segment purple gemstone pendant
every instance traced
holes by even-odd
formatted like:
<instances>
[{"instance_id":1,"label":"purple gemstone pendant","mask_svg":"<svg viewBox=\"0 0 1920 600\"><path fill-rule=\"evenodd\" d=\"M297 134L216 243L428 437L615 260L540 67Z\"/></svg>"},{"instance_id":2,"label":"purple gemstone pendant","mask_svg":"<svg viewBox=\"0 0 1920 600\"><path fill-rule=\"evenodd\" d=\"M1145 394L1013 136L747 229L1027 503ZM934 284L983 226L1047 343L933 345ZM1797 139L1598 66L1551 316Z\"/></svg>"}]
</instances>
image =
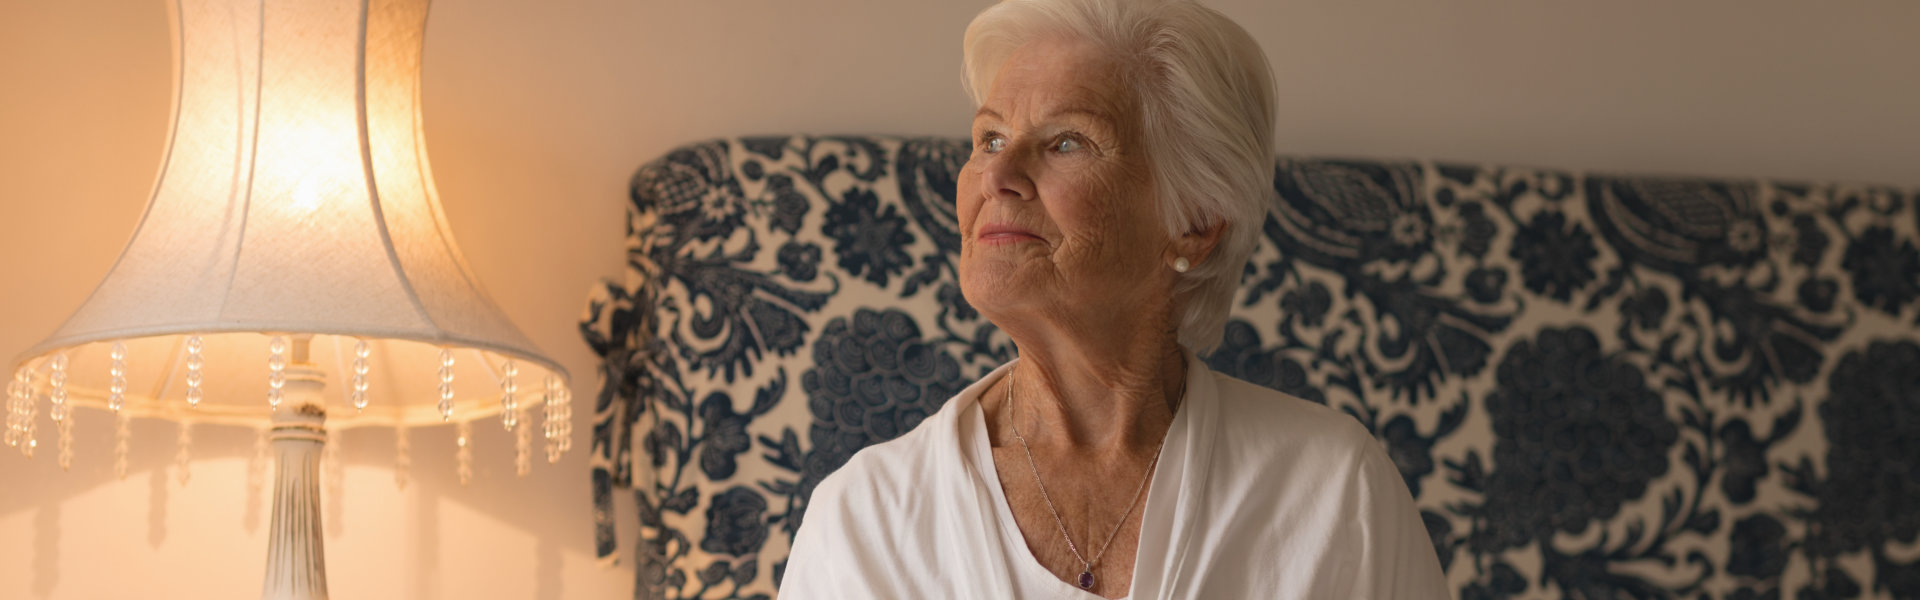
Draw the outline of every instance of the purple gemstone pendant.
<instances>
[{"instance_id":1,"label":"purple gemstone pendant","mask_svg":"<svg viewBox=\"0 0 1920 600\"><path fill-rule=\"evenodd\" d=\"M1083 571L1078 578L1078 585L1083 589L1091 589L1095 583L1094 577L1090 571Z\"/></svg>"}]
</instances>

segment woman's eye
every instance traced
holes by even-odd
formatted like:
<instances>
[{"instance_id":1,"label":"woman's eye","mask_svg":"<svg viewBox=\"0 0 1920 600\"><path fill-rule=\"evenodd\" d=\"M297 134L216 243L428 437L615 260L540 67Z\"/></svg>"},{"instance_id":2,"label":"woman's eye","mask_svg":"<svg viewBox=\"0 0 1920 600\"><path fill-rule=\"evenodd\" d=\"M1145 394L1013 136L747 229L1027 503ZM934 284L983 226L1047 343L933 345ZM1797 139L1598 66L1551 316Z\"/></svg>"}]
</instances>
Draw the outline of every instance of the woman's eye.
<instances>
[{"instance_id":1,"label":"woman's eye","mask_svg":"<svg viewBox=\"0 0 1920 600\"><path fill-rule=\"evenodd\" d=\"M983 144L986 152L991 153L997 153L1005 149L1006 139L999 137L989 137Z\"/></svg>"},{"instance_id":2,"label":"woman's eye","mask_svg":"<svg viewBox=\"0 0 1920 600\"><path fill-rule=\"evenodd\" d=\"M1053 151L1063 153L1075 152L1081 150L1083 146L1078 140L1070 137L1064 137L1053 143Z\"/></svg>"}]
</instances>

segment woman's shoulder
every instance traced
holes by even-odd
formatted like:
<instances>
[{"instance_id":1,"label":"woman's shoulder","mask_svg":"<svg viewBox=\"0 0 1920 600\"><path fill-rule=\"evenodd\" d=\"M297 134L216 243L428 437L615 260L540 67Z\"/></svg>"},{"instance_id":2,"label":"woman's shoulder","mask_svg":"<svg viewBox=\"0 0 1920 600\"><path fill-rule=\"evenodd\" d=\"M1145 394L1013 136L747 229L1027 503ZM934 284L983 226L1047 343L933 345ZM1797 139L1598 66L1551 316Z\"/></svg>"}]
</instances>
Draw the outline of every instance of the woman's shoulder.
<instances>
[{"instance_id":1,"label":"woman's shoulder","mask_svg":"<svg viewBox=\"0 0 1920 600\"><path fill-rule=\"evenodd\" d=\"M962 475L956 451L947 451L944 446L957 445L953 418L945 408L901 436L860 449L818 484L804 506L803 519L795 538L781 594L812 598L887 598L926 596L918 591L898 587L924 585L924 581L893 578L888 574L937 572L937 552L925 551L940 509L951 502L949 478Z\"/></svg>"},{"instance_id":2,"label":"woman's shoulder","mask_svg":"<svg viewBox=\"0 0 1920 600\"><path fill-rule=\"evenodd\" d=\"M960 469L956 411L951 399L947 405L906 433L890 440L870 445L856 452L840 467L827 476L815 491L816 496L824 494L833 502L848 507L871 508L903 502L915 497L933 478L953 473Z\"/></svg>"},{"instance_id":3,"label":"woman's shoulder","mask_svg":"<svg viewBox=\"0 0 1920 600\"><path fill-rule=\"evenodd\" d=\"M1280 430L1314 432L1341 437L1370 438L1364 428L1351 416L1324 405L1214 371L1219 406L1225 422L1232 426L1243 426L1267 431Z\"/></svg>"},{"instance_id":4,"label":"woman's shoulder","mask_svg":"<svg viewBox=\"0 0 1920 600\"><path fill-rule=\"evenodd\" d=\"M1315 457L1337 462L1357 461L1362 455L1379 450L1377 441L1355 418L1330 407L1216 372L1215 377L1219 432L1230 444L1246 450L1303 457Z\"/></svg>"},{"instance_id":5,"label":"woman's shoulder","mask_svg":"<svg viewBox=\"0 0 1920 600\"><path fill-rule=\"evenodd\" d=\"M1268 587L1299 586L1291 597L1444 598L1446 585L1424 525L1398 469L1380 444L1356 418L1339 410L1215 372L1217 442L1212 443L1206 496L1211 502L1203 519L1219 556L1230 557L1209 566L1222 572L1272 574Z\"/></svg>"}]
</instances>

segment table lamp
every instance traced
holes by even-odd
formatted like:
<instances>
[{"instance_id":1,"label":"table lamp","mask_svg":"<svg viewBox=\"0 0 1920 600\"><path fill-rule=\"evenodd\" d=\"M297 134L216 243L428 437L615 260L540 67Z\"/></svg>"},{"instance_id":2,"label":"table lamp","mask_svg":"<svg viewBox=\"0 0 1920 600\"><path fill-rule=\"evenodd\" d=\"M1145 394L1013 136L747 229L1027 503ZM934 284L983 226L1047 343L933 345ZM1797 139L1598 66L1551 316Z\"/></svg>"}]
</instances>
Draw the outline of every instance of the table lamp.
<instances>
[{"instance_id":1,"label":"table lamp","mask_svg":"<svg viewBox=\"0 0 1920 600\"><path fill-rule=\"evenodd\" d=\"M540 412L546 459L555 462L570 444L568 374L543 354L502 314L477 281L449 231L429 170L421 120L419 78L427 0L173 0L176 85L170 136L151 197L132 239L99 286L61 327L18 359L9 391L6 443L31 457L50 436L62 468L74 458L70 432L76 419L113 418L116 423L116 467L124 477L130 418L173 419L185 434L194 423L269 428L276 466L264 598L326 598L317 464L330 428L456 424L459 478L471 477L470 426L482 419L515 432L517 471L524 475L532 460L533 411Z\"/></svg>"}]
</instances>

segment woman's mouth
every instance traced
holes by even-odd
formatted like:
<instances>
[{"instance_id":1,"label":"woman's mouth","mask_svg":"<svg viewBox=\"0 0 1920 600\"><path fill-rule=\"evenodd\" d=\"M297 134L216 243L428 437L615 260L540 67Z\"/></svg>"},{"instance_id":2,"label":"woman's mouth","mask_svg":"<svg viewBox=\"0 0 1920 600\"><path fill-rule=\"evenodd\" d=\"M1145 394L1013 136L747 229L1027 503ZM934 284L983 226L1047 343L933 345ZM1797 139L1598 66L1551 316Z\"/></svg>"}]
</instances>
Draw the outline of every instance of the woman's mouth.
<instances>
[{"instance_id":1,"label":"woman's mouth","mask_svg":"<svg viewBox=\"0 0 1920 600\"><path fill-rule=\"evenodd\" d=\"M1040 237L1031 231L1010 225L1004 225L997 224L983 227L976 235L976 240L984 244L993 245L1012 244L1024 241L1041 241Z\"/></svg>"}]
</instances>

